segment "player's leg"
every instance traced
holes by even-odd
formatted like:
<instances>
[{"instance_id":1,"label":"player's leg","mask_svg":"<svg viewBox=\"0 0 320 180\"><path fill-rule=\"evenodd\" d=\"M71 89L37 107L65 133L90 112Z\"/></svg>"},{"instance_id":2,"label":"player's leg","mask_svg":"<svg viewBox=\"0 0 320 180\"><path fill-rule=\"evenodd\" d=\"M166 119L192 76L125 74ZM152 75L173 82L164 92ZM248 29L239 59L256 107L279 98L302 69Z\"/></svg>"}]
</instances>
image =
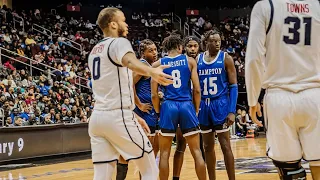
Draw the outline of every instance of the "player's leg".
<instances>
[{"instance_id":1,"label":"player's leg","mask_svg":"<svg viewBox=\"0 0 320 180\"><path fill-rule=\"evenodd\" d=\"M183 136L185 137L194 160L195 164L195 169L199 180L206 180L206 168L205 164L200 148L200 139L199 135L200 131L199 126L199 122L195 112L194 106L191 101L188 101L184 102L180 102L180 109L179 114L180 122L180 126Z\"/></svg>"},{"instance_id":2,"label":"player's leg","mask_svg":"<svg viewBox=\"0 0 320 180\"><path fill-rule=\"evenodd\" d=\"M188 136L185 137L188 144L189 148L194 160L195 164L195 168L197 176L199 180L206 180L206 168L205 164L200 148L200 140L199 133L197 134L195 134Z\"/></svg>"},{"instance_id":3,"label":"player's leg","mask_svg":"<svg viewBox=\"0 0 320 180\"><path fill-rule=\"evenodd\" d=\"M215 147L215 134L212 130L213 126L211 121L209 121L209 117L208 106L205 100L202 100L200 104L200 109L198 116L199 121L202 135L202 137L205 160L207 166L207 170L209 177L210 180L215 180L216 178L215 172L216 164L216 159L214 145ZM207 103L210 104L210 102L208 99Z\"/></svg>"},{"instance_id":4,"label":"player's leg","mask_svg":"<svg viewBox=\"0 0 320 180\"><path fill-rule=\"evenodd\" d=\"M113 123L105 119L101 119L100 117L107 117L115 114L103 111L95 111L92 115L89 124L89 128L88 130L90 138L92 153L92 159L94 166L94 180L100 180L111 179L117 161L119 157L119 154L111 142L107 140L107 135L105 129L113 128ZM114 122L118 120L110 118L115 121Z\"/></svg>"},{"instance_id":5,"label":"player's leg","mask_svg":"<svg viewBox=\"0 0 320 180\"><path fill-rule=\"evenodd\" d=\"M205 161L207 166L207 170L209 177L210 180L214 180L216 179L216 175L215 171L216 167L216 162L215 147L214 149L215 143L215 133L213 132L209 132L207 133L202 133L203 140L203 144L205 155Z\"/></svg>"},{"instance_id":6,"label":"player's leg","mask_svg":"<svg viewBox=\"0 0 320 180\"><path fill-rule=\"evenodd\" d=\"M169 174L169 161L173 136L163 136L161 133L159 136L160 160L159 167L160 172L159 176L160 178L160 180L168 180Z\"/></svg>"},{"instance_id":7,"label":"player's leg","mask_svg":"<svg viewBox=\"0 0 320 180\"><path fill-rule=\"evenodd\" d=\"M153 145L152 143L153 146L153 150L156 158L159 152L159 134L160 133L156 132L153 140Z\"/></svg>"},{"instance_id":8,"label":"player's leg","mask_svg":"<svg viewBox=\"0 0 320 180\"><path fill-rule=\"evenodd\" d=\"M161 107L159 124L160 132L159 138L160 158L159 168L160 170L160 180L167 180L169 176L169 160L171 149L172 142L173 138L175 135L178 124L179 110L177 104L177 102L168 100L167 100L163 102Z\"/></svg>"},{"instance_id":9,"label":"player's leg","mask_svg":"<svg viewBox=\"0 0 320 180\"><path fill-rule=\"evenodd\" d=\"M230 132L228 127L225 132L221 132L217 131L218 141L219 139L220 144L224 157L225 164L229 180L234 180L235 178L235 171L234 156L231 148L230 139Z\"/></svg>"},{"instance_id":10,"label":"player's leg","mask_svg":"<svg viewBox=\"0 0 320 180\"><path fill-rule=\"evenodd\" d=\"M128 162L124 160L125 159L121 156L120 155L119 160L117 164L117 169L116 180L125 180L127 175L128 167Z\"/></svg>"},{"instance_id":11,"label":"player's leg","mask_svg":"<svg viewBox=\"0 0 320 180\"><path fill-rule=\"evenodd\" d=\"M313 98L320 95L320 89L311 89L303 91L298 94L301 101L297 108L301 109L299 113L303 113L303 116L298 116L301 117L296 119L296 123L300 123L302 127L299 130L299 136L302 148L304 154L303 155L304 159L308 160L313 179L320 180L320 155L319 151L320 147L320 139L319 141L320 133L320 98Z\"/></svg>"},{"instance_id":12,"label":"player's leg","mask_svg":"<svg viewBox=\"0 0 320 180\"><path fill-rule=\"evenodd\" d=\"M179 180L180 175L182 166L183 164L184 154L186 147L186 140L183 136L180 128L177 128L176 136L177 142L176 148L173 161L173 180Z\"/></svg>"},{"instance_id":13,"label":"player's leg","mask_svg":"<svg viewBox=\"0 0 320 180\"><path fill-rule=\"evenodd\" d=\"M297 109L298 104L294 104L295 101L292 97L293 93L280 90L267 90L264 101L264 111L265 121L267 132L267 155L272 159L274 164L277 168L280 179L284 180L291 179L305 179L306 175L305 171L301 165L302 151L298 133L297 130L297 125L295 121L298 117L302 109Z\"/></svg>"}]
</instances>

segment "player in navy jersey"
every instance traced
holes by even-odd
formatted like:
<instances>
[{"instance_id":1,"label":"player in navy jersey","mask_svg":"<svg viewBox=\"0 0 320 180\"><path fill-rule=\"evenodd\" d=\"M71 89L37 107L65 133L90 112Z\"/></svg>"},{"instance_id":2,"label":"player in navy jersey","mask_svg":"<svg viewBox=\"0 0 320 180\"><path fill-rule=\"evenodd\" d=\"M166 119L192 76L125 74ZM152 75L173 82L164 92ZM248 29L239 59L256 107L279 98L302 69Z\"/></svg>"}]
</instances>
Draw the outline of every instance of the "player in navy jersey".
<instances>
[{"instance_id":1,"label":"player in navy jersey","mask_svg":"<svg viewBox=\"0 0 320 180\"><path fill-rule=\"evenodd\" d=\"M159 166L160 172L160 180L167 180L169 176L169 160L172 140L175 135L178 125L181 129L183 136L185 137L190 149L192 155L195 161L195 169L199 180L206 180L206 170L204 161L200 149L199 133L200 131L197 116L197 112L199 111L200 99L200 87L198 78L196 61L192 58L182 54L182 47L183 43L181 38L175 35L171 35L165 39L163 45L168 54L169 55L154 63L153 67L157 67L161 65L168 65L172 66L165 71L166 74L172 74L174 83L170 86L164 88L164 100L161 106L161 111L160 108L160 101L158 95L158 84L152 80L152 101L156 112L161 114L159 123L160 131L159 140L160 146L160 162ZM192 100L191 81L193 85L193 90L194 106Z\"/></svg>"},{"instance_id":2,"label":"player in navy jersey","mask_svg":"<svg viewBox=\"0 0 320 180\"><path fill-rule=\"evenodd\" d=\"M184 138L180 128L177 128L176 137L176 143L177 143L173 161L173 180L178 180L180 179L181 169L183 164L184 154L186 147L186 139ZM184 42L185 54L190 57L196 59L200 51L200 43L201 43L200 39L194 36L187 36L189 37L185 37ZM202 154L203 158L204 156L204 152L203 148L201 134L200 136L200 146Z\"/></svg>"},{"instance_id":3,"label":"player in navy jersey","mask_svg":"<svg viewBox=\"0 0 320 180\"><path fill-rule=\"evenodd\" d=\"M232 57L220 50L221 39L218 31L212 30L207 32L204 39L206 47L206 51L198 56L198 72L201 89L201 98L200 109L198 119L199 117L200 126L203 137L203 141L208 172L210 180L215 180L215 168L216 160L214 148L215 142L215 132L217 134L224 157L226 168L228 174L229 180L235 180L234 157L231 148L229 127L234 123L235 117L237 99L238 93L236 71Z\"/></svg>"}]
</instances>

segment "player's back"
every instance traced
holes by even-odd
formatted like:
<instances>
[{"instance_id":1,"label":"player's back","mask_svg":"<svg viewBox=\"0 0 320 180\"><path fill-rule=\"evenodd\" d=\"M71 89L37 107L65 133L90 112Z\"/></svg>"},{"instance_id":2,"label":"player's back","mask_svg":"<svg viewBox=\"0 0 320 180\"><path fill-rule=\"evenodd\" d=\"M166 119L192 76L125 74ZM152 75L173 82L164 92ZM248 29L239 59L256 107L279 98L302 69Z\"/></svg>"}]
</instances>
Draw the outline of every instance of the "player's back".
<instances>
[{"instance_id":1,"label":"player's back","mask_svg":"<svg viewBox=\"0 0 320 180\"><path fill-rule=\"evenodd\" d=\"M129 109L133 108L133 101L132 78L132 71L125 67L120 67L120 65L116 64L114 60L120 61L117 54L124 54L119 50L112 50L113 47L121 46L126 39L122 38L105 38L98 43L93 49L90 54L88 60L88 65L91 72L92 87L92 91L96 101L95 106L95 110L111 110L123 108L124 109Z\"/></svg>"},{"instance_id":2,"label":"player's back","mask_svg":"<svg viewBox=\"0 0 320 180\"><path fill-rule=\"evenodd\" d=\"M167 74L168 74L172 75L174 83L168 86L164 87L164 98L165 100L186 101L190 101L192 100L191 93L191 74L188 63L188 59L186 55L181 54L175 57L171 57L167 56L163 58L160 59L161 66L162 65L170 65L171 67L163 70Z\"/></svg>"},{"instance_id":3,"label":"player's back","mask_svg":"<svg viewBox=\"0 0 320 180\"><path fill-rule=\"evenodd\" d=\"M225 52L221 51L219 51L216 57L213 61L209 62L205 61L204 57L205 53L201 53L198 58L198 72L201 90L201 93L202 99L210 98L214 98L226 95L228 94L228 89L229 81L228 83L227 73L225 69Z\"/></svg>"},{"instance_id":4,"label":"player's back","mask_svg":"<svg viewBox=\"0 0 320 180\"><path fill-rule=\"evenodd\" d=\"M320 87L320 38L319 34L320 30L320 5L318 0L264 0L267 8L263 13L267 13L266 17L271 17L266 21L270 23L267 30L266 45L266 57L263 88L278 87L296 92L302 90L315 87Z\"/></svg>"}]
</instances>

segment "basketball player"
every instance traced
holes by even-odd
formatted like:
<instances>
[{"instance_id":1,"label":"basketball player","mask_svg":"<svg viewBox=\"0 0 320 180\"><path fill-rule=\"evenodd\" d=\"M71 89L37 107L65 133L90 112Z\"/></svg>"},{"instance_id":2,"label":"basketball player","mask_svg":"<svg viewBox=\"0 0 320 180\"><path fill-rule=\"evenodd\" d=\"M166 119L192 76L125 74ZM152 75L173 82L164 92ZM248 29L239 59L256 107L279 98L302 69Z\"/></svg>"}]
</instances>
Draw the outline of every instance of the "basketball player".
<instances>
[{"instance_id":1,"label":"basketball player","mask_svg":"<svg viewBox=\"0 0 320 180\"><path fill-rule=\"evenodd\" d=\"M158 175L158 171L151 145L146 135L143 131L142 127L149 128L143 119L136 120L132 111L133 105L132 70L144 76L150 76L156 81L164 85L168 85L172 83L172 76L163 73L163 69L169 66L161 66L157 68L152 68L141 62L137 59L129 41L125 38L128 33L128 26L125 21L125 17L122 11L116 8L105 8L99 14L97 22L105 37L94 47L89 56L88 64L91 72L92 86L92 91L96 99L95 107L89 122L89 134L91 139L92 157L94 165L94 180L107 180L111 179L117 161L120 155L127 161L134 160L139 169L143 180L156 180Z\"/></svg>"},{"instance_id":2,"label":"basketball player","mask_svg":"<svg viewBox=\"0 0 320 180\"><path fill-rule=\"evenodd\" d=\"M176 143L177 141L176 150L174 155L173 164L173 180L178 180L180 179L181 169L183 164L184 154L186 147L186 139L184 138L180 128L178 126L176 134ZM184 45L186 53L186 55L193 58L193 59L197 59L197 57L199 53L199 49L200 41L197 37L193 36L189 36L184 39ZM203 156L204 158L204 153L203 148L201 134L200 137L200 148Z\"/></svg>"},{"instance_id":3,"label":"basketball player","mask_svg":"<svg viewBox=\"0 0 320 180\"><path fill-rule=\"evenodd\" d=\"M217 134L224 157L225 164L229 180L235 180L235 175L234 158L230 143L230 134L229 130L231 125L234 123L238 93L237 79L235 65L232 57L226 53L220 50L221 40L218 30L209 30L204 37L204 43L206 46L206 52L199 54L198 65L198 71L201 89L201 98L200 109L198 119L199 117L200 126L203 137L203 141L208 172L210 180L216 180L215 173L216 160L214 147L215 143L215 134Z\"/></svg>"},{"instance_id":4,"label":"basketball player","mask_svg":"<svg viewBox=\"0 0 320 180\"><path fill-rule=\"evenodd\" d=\"M135 101L136 107L134 112L147 122L151 132L148 137L153 147L155 157L158 155L159 145L157 135L158 117L152 105L151 92L151 77L145 77L139 74L134 72L133 75L133 82L135 85ZM154 62L158 60L158 55L157 48L154 42L148 39L146 39L140 42L139 48L139 52L141 55L141 61L149 66L151 66Z\"/></svg>"},{"instance_id":5,"label":"basketball player","mask_svg":"<svg viewBox=\"0 0 320 180\"><path fill-rule=\"evenodd\" d=\"M198 120L197 119L196 113L199 109L200 97L200 89L197 71L196 61L192 58L182 54L182 47L183 43L181 38L175 34L165 38L163 45L168 54L169 55L154 63L154 67L157 67L161 65L170 65L171 67L163 71L173 76L174 83L164 88L164 103L163 101L160 112L160 101L158 95L158 83L152 81L152 101L156 112L161 114L159 123L160 131L159 141L160 145L160 162L159 166L160 172L160 180L168 180L169 172L169 160L172 140L175 135L178 125L181 129L183 135L186 139L195 162L195 169L199 180L206 180L206 173L205 164L200 149ZM191 85L191 80L193 84L194 106L192 102Z\"/></svg>"},{"instance_id":6,"label":"basketball player","mask_svg":"<svg viewBox=\"0 0 320 180\"><path fill-rule=\"evenodd\" d=\"M267 131L267 155L272 159L274 164L278 169L279 176L283 180L302 179L306 179L306 173L301 164L302 157L309 162L312 175L314 180L320 180L320 100L319 96L320 92L320 38L319 34L320 28L320 5L318 0L262 0L257 3L252 10L247 52L246 57L245 72L246 84L248 95L248 103L250 107L250 112L253 122L261 126L263 125L257 119L256 115L259 107L258 100L261 88L266 89L266 93L264 99L264 108L265 124Z\"/></svg>"}]
</instances>

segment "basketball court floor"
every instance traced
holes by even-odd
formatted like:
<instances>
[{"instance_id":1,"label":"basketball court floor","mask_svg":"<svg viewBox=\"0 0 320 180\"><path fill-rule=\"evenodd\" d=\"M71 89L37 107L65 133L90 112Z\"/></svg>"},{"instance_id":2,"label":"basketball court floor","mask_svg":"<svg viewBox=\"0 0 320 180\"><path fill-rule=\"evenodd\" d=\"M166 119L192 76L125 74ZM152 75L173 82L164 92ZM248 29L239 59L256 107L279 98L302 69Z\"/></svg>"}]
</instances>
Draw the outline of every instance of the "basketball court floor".
<instances>
[{"instance_id":1,"label":"basketball court floor","mask_svg":"<svg viewBox=\"0 0 320 180\"><path fill-rule=\"evenodd\" d=\"M33 162L29 162L22 164L13 164L0 166L0 180L22 180L26 179L43 180L92 180L93 174L93 166L89 155L83 155L81 156L61 158L57 160L44 160ZM275 180L279 179L276 170L269 159L266 156L266 138L256 138L254 139L241 139L231 140L232 148L235 156L236 174L236 180ZM184 180L196 180L197 178L195 172L193 160L188 149L185 153L185 159L182 170L181 179ZM223 155L218 143L216 144L217 164L217 180L228 180L223 160ZM130 162L127 180L138 180L139 176L133 163ZM173 146L170 161L170 169L171 174L169 180L172 180L172 162L175 148ZM303 165L307 170L309 172L309 168L308 164L304 162ZM308 172L308 180L312 180L311 176Z\"/></svg>"}]
</instances>

